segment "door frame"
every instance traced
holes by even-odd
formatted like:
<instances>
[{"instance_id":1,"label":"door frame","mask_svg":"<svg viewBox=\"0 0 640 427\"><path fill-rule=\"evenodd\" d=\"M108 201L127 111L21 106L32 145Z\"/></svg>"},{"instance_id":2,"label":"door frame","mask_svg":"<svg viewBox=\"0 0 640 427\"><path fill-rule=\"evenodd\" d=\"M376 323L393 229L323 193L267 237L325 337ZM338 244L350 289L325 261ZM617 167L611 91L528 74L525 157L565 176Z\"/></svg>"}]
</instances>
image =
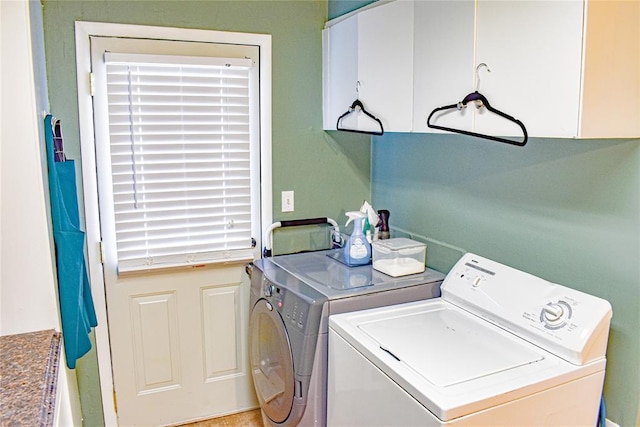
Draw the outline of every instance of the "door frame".
<instances>
[{"instance_id":1,"label":"door frame","mask_svg":"<svg viewBox=\"0 0 640 427\"><path fill-rule=\"evenodd\" d=\"M272 88L271 35L243 33L150 26L75 21L76 64L78 95L78 107L84 204L87 256L90 284L98 321L98 325L95 329L95 336L101 394L105 426L116 426L118 422L114 399L114 389L111 365L111 354L102 263L97 176L93 119L93 106L91 92L91 65L90 36L144 38L256 45L260 47L260 160L261 226L263 231L272 221L272 169L271 165L272 149ZM262 236L254 236L257 246L262 248Z\"/></svg>"}]
</instances>

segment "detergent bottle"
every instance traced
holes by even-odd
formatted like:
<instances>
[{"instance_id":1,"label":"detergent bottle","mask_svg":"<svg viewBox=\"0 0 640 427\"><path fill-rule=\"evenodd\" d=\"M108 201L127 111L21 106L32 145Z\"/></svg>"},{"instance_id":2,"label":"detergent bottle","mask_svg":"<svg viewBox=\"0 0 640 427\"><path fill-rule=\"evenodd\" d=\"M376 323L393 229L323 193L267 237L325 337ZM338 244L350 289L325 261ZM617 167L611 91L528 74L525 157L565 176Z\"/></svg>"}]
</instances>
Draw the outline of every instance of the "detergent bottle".
<instances>
[{"instance_id":1,"label":"detergent bottle","mask_svg":"<svg viewBox=\"0 0 640 427\"><path fill-rule=\"evenodd\" d=\"M371 259L371 245L364 234L363 229L364 220L366 219L366 214L358 211L353 211L345 213L349 218L346 224L347 225L352 221L354 221L354 228L353 232L347 241L343 249L345 262L350 266L366 265L370 263Z\"/></svg>"}]
</instances>

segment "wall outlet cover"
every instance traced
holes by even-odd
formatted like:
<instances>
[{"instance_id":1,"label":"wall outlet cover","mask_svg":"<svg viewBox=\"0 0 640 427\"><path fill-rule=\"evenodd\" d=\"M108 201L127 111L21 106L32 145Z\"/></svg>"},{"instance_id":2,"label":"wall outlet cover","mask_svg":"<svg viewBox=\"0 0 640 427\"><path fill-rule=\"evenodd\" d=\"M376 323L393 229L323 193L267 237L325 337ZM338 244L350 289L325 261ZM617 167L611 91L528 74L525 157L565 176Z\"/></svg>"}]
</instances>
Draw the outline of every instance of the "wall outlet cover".
<instances>
[{"instance_id":1,"label":"wall outlet cover","mask_svg":"<svg viewBox=\"0 0 640 427\"><path fill-rule=\"evenodd\" d=\"M282 206L281 210L284 214L284 212L293 212L294 210L294 191L282 191L282 200L281 198Z\"/></svg>"}]
</instances>

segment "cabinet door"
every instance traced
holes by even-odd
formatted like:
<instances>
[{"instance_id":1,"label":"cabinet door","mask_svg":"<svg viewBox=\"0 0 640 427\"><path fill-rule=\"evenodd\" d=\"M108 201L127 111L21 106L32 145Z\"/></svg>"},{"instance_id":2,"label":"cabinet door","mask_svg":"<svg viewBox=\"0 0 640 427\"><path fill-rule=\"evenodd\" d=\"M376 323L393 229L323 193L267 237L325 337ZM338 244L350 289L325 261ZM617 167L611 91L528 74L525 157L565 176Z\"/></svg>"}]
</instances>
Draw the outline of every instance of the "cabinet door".
<instances>
[{"instance_id":1,"label":"cabinet door","mask_svg":"<svg viewBox=\"0 0 640 427\"><path fill-rule=\"evenodd\" d=\"M344 113L357 97L356 87L358 67L358 16L352 16L323 30L323 129L335 131L338 117ZM357 117L354 113L344 118L341 125L350 128L357 128Z\"/></svg>"},{"instance_id":2,"label":"cabinet door","mask_svg":"<svg viewBox=\"0 0 640 427\"><path fill-rule=\"evenodd\" d=\"M581 84L581 68L583 3L579 1L536 1L532 0L512 1L478 0L477 11L477 43L476 64L486 63L491 71L480 69L479 91L485 95L492 106L522 121L531 136L546 137L575 137L577 132ZM515 125L483 109L476 115L476 132L508 136L520 135L522 131Z\"/></svg>"},{"instance_id":3,"label":"cabinet door","mask_svg":"<svg viewBox=\"0 0 640 427\"><path fill-rule=\"evenodd\" d=\"M471 0L454 1L441 0L437 1L419 1L415 3L414 18L415 35L414 44L414 109L413 132L443 132L427 127L427 118L433 109L460 101L473 90L474 78L474 34L475 2ZM450 110L433 116L432 123L444 126L467 130L472 130L472 111L466 109L462 110Z\"/></svg>"},{"instance_id":4,"label":"cabinet door","mask_svg":"<svg viewBox=\"0 0 640 427\"><path fill-rule=\"evenodd\" d=\"M414 6L413 1L400 0L366 10L358 15L358 67L359 97L368 111L382 121L385 131L396 132L408 132L412 130L413 114L413 10ZM372 121L362 116L361 127L367 126Z\"/></svg>"}]
</instances>

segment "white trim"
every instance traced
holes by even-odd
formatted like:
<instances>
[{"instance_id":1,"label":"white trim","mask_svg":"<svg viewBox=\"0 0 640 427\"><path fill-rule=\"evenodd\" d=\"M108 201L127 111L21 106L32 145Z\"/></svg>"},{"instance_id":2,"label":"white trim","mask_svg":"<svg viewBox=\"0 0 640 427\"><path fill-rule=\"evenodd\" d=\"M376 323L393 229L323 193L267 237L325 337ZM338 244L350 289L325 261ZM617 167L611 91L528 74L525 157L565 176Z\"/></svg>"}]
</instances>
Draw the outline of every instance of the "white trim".
<instances>
[{"instance_id":1,"label":"white trim","mask_svg":"<svg viewBox=\"0 0 640 427\"><path fill-rule=\"evenodd\" d=\"M272 170L271 165L272 147L271 125L272 121L271 63L271 35L262 34L237 33L203 30L76 21L75 26L76 62L82 167L88 253L88 266L92 292L98 320L98 325L95 330L100 383L105 426L114 426L118 424L113 399L114 393L104 285L100 251L100 228L98 210L98 190L96 176L96 162L94 150L92 103L90 91L91 54L89 36L114 36L225 43L257 45L260 49L260 80L269 84L260 84L261 156L261 227L263 231L272 221ZM261 236L255 236L258 243L257 248L261 247Z\"/></svg>"},{"instance_id":2,"label":"white trim","mask_svg":"<svg viewBox=\"0 0 640 427\"><path fill-rule=\"evenodd\" d=\"M249 69L253 63L250 59L240 58L229 58L207 57L168 55L138 54L105 52L104 56L106 64L129 64L133 63L142 64L151 64L155 65L162 64L203 67L207 66L216 68L229 67Z\"/></svg>"},{"instance_id":3,"label":"white trim","mask_svg":"<svg viewBox=\"0 0 640 427\"><path fill-rule=\"evenodd\" d=\"M117 272L119 276L124 274L148 272L172 269L183 269L200 268L207 266L225 264L239 262L249 262L253 260L254 249L239 249L241 250L208 252L195 254L191 257L185 257L180 255L166 257L160 262L147 264L142 260L128 260L119 262Z\"/></svg>"},{"instance_id":4,"label":"white trim","mask_svg":"<svg viewBox=\"0 0 640 427\"><path fill-rule=\"evenodd\" d=\"M578 97L577 127L575 131L575 135L574 139L580 138L582 136L584 107L583 109L582 107L584 100L585 77L586 61L586 49L588 26L588 2L584 1L583 6L582 35L581 54L580 83Z\"/></svg>"}]
</instances>

